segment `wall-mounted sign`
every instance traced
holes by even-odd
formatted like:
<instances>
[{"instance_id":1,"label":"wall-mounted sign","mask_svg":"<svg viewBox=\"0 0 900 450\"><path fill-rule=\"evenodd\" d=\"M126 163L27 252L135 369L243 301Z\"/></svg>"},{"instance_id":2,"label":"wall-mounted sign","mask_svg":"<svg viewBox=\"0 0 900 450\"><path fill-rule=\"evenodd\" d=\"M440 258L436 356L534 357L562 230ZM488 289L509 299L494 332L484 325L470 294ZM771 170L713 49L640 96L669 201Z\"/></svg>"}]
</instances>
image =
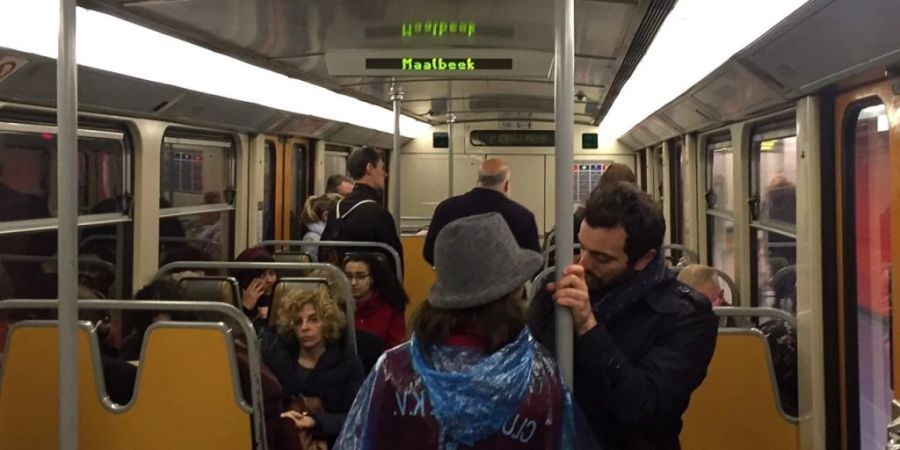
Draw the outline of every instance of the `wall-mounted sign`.
<instances>
[{"instance_id":1,"label":"wall-mounted sign","mask_svg":"<svg viewBox=\"0 0 900 450\"><path fill-rule=\"evenodd\" d=\"M470 143L474 146L526 147L551 147L555 145L555 132L552 130L473 130L470 134Z\"/></svg>"},{"instance_id":2,"label":"wall-mounted sign","mask_svg":"<svg viewBox=\"0 0 900 450\"><path fill-rule=\"evenodd\" d=\"M429 73L438 73L446 77L501 76L549 79L553 52L510 49L492 49L438 48L436 49L361 49L329 50L325 56L329 74L333 76L412 76Z\"/></svg>"},{"instance_id":3,"label":"wall-mounted sign","mask_svg":"<svg viewBox=\"0 0 900 450\"><path fill-rule=\"evenodd\" d=\"M439 37L446 35L460 35L470 37L475 34L476 27L474 22L468 21L425 20L427 21L402 22L400 31L401 37L409 37L417 35L429 35Z\"/></svg>"},{"instance_id":4,"label":"wall-mounted sign","mask_svg":"<svg viewBox=\"0 0 900 450\"><path fill-rule=\"evenodd\" d=\"M509 58L445 58L441 57L427 58L408 58L366 58L365 69L388 70L400 70L404 72L445 72L491 70L513 70L513 61Z\"/></svg>"}]
</instances>

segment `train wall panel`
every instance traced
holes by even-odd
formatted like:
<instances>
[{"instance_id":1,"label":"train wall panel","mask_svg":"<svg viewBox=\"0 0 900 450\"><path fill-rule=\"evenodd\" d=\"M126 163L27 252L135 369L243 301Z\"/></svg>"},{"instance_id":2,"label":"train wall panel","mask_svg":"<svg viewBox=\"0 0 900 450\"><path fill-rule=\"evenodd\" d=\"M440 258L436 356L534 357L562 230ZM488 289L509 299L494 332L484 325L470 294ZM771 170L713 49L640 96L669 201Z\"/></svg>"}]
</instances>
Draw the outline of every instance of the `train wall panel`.
<instances>
[{"instance_id":1,"label":"train wall panel","mask_svg":"<svg viewBox=\"0 0 900 450\"><path fill-rule=\"evenodd\" d=\"M804 17L784 24L769 34L773 36L750 47L745 53L747 58L770 75L794 95L807 93L833 82L863 72L871 62L879 61L883 64L895 64L900 62L900 33L896 33L897 21L900 16L900 2L880 0L837 0L813 11Z\"/></svg>"}]
</instances>

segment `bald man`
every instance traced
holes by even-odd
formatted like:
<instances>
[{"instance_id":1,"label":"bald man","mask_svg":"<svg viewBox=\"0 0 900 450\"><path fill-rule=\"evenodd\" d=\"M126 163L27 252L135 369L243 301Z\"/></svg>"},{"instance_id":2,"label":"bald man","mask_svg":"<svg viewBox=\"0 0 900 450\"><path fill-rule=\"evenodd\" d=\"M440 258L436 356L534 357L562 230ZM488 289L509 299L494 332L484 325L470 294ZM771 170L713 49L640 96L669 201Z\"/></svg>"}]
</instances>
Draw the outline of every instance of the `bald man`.
<instances>
[{"instance_id":1,"label":"bald man","mask_svg":"<svg viewBox=\"0 0 900 450\"><path fill-rule=\"evenodd\" d=\"M538 231L535 216L527 208L508 198L510 179L510 171L505 162L499 159L488 159L481 164L476 187L465 194L449 198L440 203L436 208L427 233L423 253L424 259L434 265L434 244L439 233L446 224L460 218L491 212L496 212L502 215L516 239L520 247L539 251Z\"/></svg>"}]
</instances>

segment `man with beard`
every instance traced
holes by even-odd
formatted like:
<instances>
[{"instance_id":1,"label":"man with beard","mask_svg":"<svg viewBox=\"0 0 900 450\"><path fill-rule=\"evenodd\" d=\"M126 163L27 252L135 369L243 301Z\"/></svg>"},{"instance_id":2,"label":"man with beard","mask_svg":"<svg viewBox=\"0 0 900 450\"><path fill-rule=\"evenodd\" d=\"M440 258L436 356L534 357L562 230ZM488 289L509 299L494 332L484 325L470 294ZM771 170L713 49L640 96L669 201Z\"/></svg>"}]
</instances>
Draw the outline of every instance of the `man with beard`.
<instances>
[{"instance_id":1,"label":"man with beard","mask_svg":"<svg viewBox=\"0 0 900 450\"><path fill-rule=\"evenodd\" d=\"M714 350L717 333L717 322L708 300L702 295L675 280L666 267L660 251L665 229L662 213L649 197L630 184L620 183L609 188L595 191L586 204L585 217L579 231L579 239L582 246L580 262L566 267L564 277L538 293L532 302L529 313L529 323L535 336L549 349L554 349L554 306L558 304L572 310L574 330L574 395L595 435L607 450L653 449L658 450L676 450L680 448L678 437L682 426L681 417L688 405L691 393L702 383Z\"/></svg>"}]
</instances>

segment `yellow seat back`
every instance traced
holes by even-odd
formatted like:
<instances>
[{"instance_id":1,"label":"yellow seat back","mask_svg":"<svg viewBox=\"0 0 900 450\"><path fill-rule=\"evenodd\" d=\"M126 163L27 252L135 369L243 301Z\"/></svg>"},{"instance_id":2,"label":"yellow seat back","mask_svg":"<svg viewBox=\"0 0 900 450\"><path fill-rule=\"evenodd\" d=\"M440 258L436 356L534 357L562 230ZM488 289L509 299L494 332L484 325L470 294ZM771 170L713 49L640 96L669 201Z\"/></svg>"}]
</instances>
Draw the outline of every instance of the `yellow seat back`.
<instances>
[{"instance_id":1,"label":"yellow seat back","mask_svg":"<svg viewBox=\"0 0 900 450\"><path fill-rule=\"evenodd\" d=\"M99 364L99 353L95 335L83 327L78 333L79 448L83 450L214 450L225 449L246 450L252 447L251 424L248 407L240 405L240 392L235 359L230 338L222 325L159 323L149 329L132 405L126 406L122 412L113 412L110 405L103 402L98 392L104 392ZM57 449L58 431L58 332L55 322L21 323L10 334L9 350L2 367L0 386L0 448L7 450Z\"/></svg>"},{"instance_id":2,"label":"yellow seat back","mask_svg":"<svg viewBox=\"0 0 900 450\"><path fill-rule=\"evenodd\" d=\"M706 379L691 397L690 405L684 416L684 427L680 437L682 448L686 450L704 450L708 449L725 450L793 450L798 448L798 424L782 412L768 346L765 337L757 330L738 330L726 329L719 332L716 348Z\"/></svg>"},{"instance_id":3,"label":"yellow seat back","mask_svg":"<svg viewBox=\"0 0 900 450\"><path fill-rule=\"evenodd\" d=\"M418 308L427 298L429 290L435 280L435 272L429 263L424 260L423 254L425 238L424 236L403 236L401 239L403 247L405 269L404 276L404 286L410 301L406 308L406 318L408 323L415 312Z\"/></svg>"}]
</instances>

